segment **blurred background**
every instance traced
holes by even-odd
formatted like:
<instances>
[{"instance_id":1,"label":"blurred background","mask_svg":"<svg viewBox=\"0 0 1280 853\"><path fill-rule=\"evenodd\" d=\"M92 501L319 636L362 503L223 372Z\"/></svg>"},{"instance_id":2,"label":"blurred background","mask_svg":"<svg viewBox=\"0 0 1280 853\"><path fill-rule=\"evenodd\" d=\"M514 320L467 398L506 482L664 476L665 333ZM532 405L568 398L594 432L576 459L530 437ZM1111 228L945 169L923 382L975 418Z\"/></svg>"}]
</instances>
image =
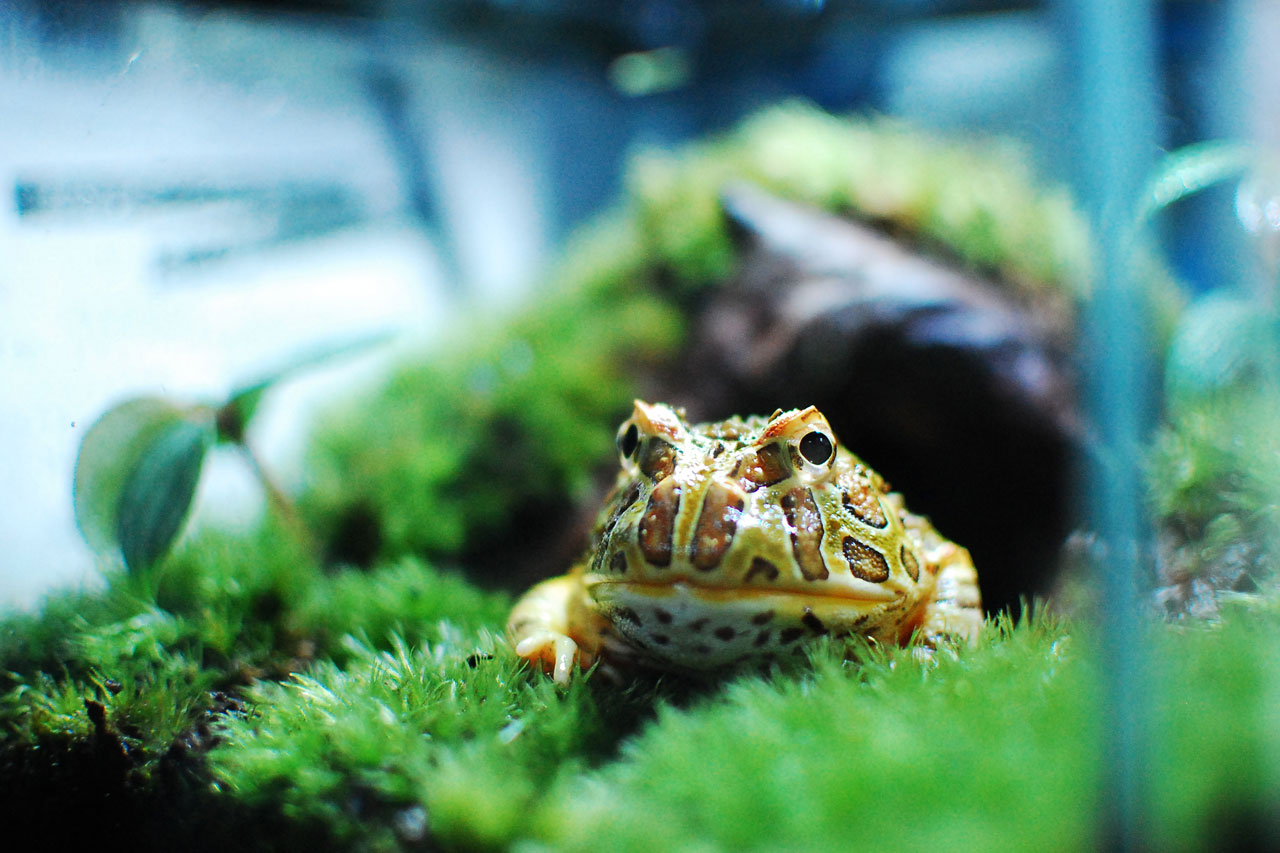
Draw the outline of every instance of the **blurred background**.
<instances>
[{"instance_id":1,"label":"blurred background","mask_svg":"<svg viewBox=\"0 0 1280 853\"><path fill-rule=\"evenodd\" d=\"M0 516L0 603L31 605L50 584L94 581L93 560L74 528L69 491L78 442L100 412L125 395L157 393L193 400L220 395L316 344L388 329L427 342L460 312L505 313L536 297L540 273L573 228L617 199L628 154L726 129L750 112L784 98L802 96L831 111L887 113L932 129L1006 135L1024 142L1044 176L1076 184L1092 165L1076 134L1081 106L1071 93L1080 37L1075 0L871 0L840 2L701 0L438 0L431 2L144 3L7 1L0 10L0 481L7 486ZM1155 2L1160 148L1227 136L1274 148L1280 139L1280 6L1262 0ZM1178 273L1199 291L1239 277L1239 230L1222 199L1209 192L1172 210L1162 239ZM310 409L332 389L376 370L385 352L294 382L269 398L257 428L260 450L288 484L299 479L298 440ZM199 500L230 523L254 518L260 498L247 470L214 459Z\"/></svg>"}]
</instances>

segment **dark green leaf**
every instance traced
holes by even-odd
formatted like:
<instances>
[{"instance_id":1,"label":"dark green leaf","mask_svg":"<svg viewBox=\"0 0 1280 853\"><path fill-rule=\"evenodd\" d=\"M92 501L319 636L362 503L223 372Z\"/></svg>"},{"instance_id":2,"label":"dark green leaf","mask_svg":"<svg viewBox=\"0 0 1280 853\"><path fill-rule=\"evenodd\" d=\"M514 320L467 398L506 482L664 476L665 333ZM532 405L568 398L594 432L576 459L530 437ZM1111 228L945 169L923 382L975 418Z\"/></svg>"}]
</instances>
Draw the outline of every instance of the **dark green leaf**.
<instances>
[{"instance_id":1,"label":"dark green leaf","mask_svg":"<svg viewBox=\"0 0 1280 853\"><path fill-rule=\"evenodd\" d=\"M166 400L158 398L135 398L112 407L90 428L82 441L77 461L73 487L73 496L76 521L89 545L97 551L113 550L118 546L117 533L118 508L123 489L146 450L166 427L184 416L183 410Z\"/></svg>"},{"instance_id":2,"label":"dark green leaf","mask_svg":"<svg viewBox=\"0 0 1280 853\"><path fill-rule=\"evenodd\" d=\"M127 567L134 572L142 572L154 565L167 551L187 515L206 452L211 443L212 435L209 424L183 418L172 421L163 427L146 448L125 483L120 496L117 515L117 537Z\"/></svg>"}]
</instances>

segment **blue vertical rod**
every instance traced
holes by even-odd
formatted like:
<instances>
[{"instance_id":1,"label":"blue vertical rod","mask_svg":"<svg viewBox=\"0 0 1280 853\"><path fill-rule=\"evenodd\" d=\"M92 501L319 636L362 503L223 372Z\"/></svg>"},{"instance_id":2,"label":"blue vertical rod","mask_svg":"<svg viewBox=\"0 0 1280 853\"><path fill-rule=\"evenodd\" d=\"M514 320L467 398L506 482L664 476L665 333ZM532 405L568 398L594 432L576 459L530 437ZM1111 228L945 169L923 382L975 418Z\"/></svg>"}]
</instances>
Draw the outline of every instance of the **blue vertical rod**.
<instances>
[{"instance_id":1,"label":"blue vertical rod","mask_svg":"<svg viewBox=\"0 0 1280 853\"><path fill-rule=\"evenodd\" d=\"M1142 511L1143 496L1139 462L1151 410L1144 358L1148 351L1143 300L1132 268L1135 210L1158 154L1157 82L1155 40L1157 7L1153 0L1060 0L1078 104L1077 177L1079 191L1090 217L1097 251L1096 285L1086 317L1086 353L1094 371L1087 391L1099 446L1088 471L1091 515L1107 551L1096 582L1102 595L1103 703L1100 716L1106 733L1099 849L1136 851L1144 846L1143 770L1146 740L1144 707L1146 672L1138 578L1147 537Z\"/></svg>"}]
</instances>

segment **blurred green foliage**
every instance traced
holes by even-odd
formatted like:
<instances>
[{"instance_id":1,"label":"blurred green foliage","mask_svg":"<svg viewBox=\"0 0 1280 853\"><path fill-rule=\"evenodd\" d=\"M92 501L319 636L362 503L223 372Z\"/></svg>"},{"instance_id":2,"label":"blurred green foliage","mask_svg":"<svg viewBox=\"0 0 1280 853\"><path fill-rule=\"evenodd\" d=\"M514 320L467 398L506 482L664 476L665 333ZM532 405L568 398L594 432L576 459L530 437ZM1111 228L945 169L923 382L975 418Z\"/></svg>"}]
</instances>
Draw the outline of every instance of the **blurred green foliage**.
<instances>
[{"instance_id":1,"label":"blurred green foliage","mask_svg":"<svg viewBox=\"0 0 1280 853\"><path fill-rule=\"evenodd\" d=\"M1275 569L1280 562L1280 395L1240 393L1237 389L1180 407L1157 431L1147 461L1151 509L1160 527L1178 549L1176 555L1162 554L1162 558L1177 563L1160 567L1166 581L1178 579L1178 572L1209 580L1215 587L1232 582L1242 569L1249 574L1248 590L1259 584L1275 585Z\"/></svg>"},{"instance_id":2,"label":"blurred green foliage","mask_svg":"<svg viewBox=\"0 0 1280 853\"><path fill-rule=\"evenodd\" d=\"M332 528L351 507L363 508L377 519L383 553L455 553L477 538L498 530L517 508L585 492L592 465L609 457L616 422L635 394L634 370L670 355L679 341L683 323L678 311L638 286L608 290L580 288L547 299L507 323L477 322L465 341L434 357L400 367L381 388L331 416L316 432L308 469L312 487L302 500L303 510L323 528Z\"/></svg>"},{"instance_id":3,"label":"blurred green foliage","mask_svg":"<svg viewBox=\"0 0 1280 853\"><path fill-rule=\"evenodd\" d=\"M1172 324L1163 355L1163 414L1146 457L1150 506L1158 531L1157 582L1176 592L1171 611L1177 614L1193 588L1198 586L1194 608L1211 615L1217 600L1275 585L1280 552L1280 326L1275 309L1275 254L1264 211L1275 205L1274 160L1250 144L1216 141L1185 146L1164 156L1139 207L1141 224L1150 224L1170 206L1209 187L1225 184L1234 191L1234 213L1256 254L1256 273L1243 273L1245 280L1219 282L1213 291L1189 299ZM1158 263L1157 242L1149 230L1140 235L1138 263Z\"/></svg>"}]
</instances>

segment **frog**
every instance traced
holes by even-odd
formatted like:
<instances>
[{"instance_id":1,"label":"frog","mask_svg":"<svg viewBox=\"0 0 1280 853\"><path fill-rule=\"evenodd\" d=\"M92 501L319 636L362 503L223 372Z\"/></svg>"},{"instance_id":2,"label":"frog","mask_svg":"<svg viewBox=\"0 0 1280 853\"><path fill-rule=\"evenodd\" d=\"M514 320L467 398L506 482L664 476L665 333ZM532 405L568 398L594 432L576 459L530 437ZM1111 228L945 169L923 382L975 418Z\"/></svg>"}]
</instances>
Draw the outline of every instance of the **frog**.
<instances>
[{"instance_id":1,"label":"frog","mask_svg":"<svg viewBox=\"0 0 1280 853\"><path fill-rule=\"evenodd\" d=\"M537 583L514 604L506 631L516 655L566 686L575 671L602 671L613 681L637 669L705 676L798 654L814 637L859 635L876 644L909 645L929 653L945 643L952 648L976 642L984 623L977 572L968 550L942 536L925 516L909 512L900 493L838 441L826 417L814 406L690 425L684 408L635 400L632 413L616 431L619 471L592 529L588 551L566 574Z\"/></svg>"}]
</instances>

